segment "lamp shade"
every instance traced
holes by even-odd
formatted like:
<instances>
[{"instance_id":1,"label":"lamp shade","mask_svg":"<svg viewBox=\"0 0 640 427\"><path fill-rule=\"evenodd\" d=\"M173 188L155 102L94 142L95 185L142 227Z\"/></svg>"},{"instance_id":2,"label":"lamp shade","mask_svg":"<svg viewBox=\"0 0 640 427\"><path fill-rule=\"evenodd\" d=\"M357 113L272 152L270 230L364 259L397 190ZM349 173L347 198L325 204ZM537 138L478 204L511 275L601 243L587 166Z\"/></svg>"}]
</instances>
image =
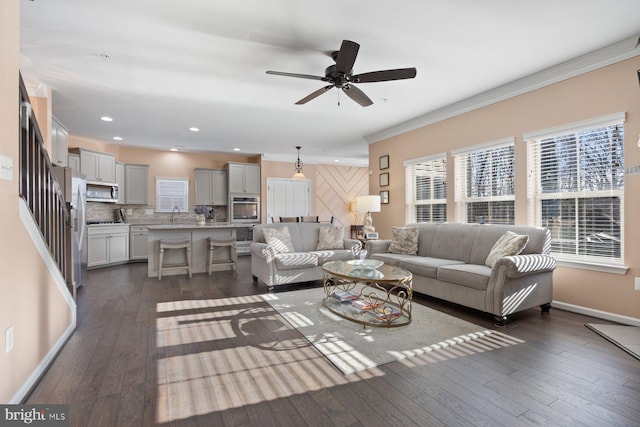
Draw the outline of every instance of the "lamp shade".
<instances>
[{"instance_id":1,"label":"lamp shade","mask_svg":"<svg viewBox=\"0 0 640 427\"><path fill-rule=\"evenodd\" d=\"M365 196L357 196L355 203L355 211L360 212L381 212L381 200L379 195L367 195Z\"/></svg>"}]
</instances>

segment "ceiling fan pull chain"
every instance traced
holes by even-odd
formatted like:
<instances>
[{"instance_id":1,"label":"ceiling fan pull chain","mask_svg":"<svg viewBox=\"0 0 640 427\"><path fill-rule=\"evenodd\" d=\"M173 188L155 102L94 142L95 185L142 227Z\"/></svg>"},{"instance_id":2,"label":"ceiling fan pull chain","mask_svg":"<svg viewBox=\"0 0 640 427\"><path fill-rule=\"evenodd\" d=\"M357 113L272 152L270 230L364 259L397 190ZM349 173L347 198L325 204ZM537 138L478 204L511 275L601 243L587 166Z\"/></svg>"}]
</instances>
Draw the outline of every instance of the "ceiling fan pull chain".
<instances>
[{"instance_id":1,"label":"ceiling fan pull chain","mask_svg":"<svg viewBox=\"0 0 640 427\"><path fill-rule=\"evenodd\" d=\"M341 105L340 100L340 91L337 91L337 96L338 100L337 105L339 106Z\"/></svg>"}]
</instances>

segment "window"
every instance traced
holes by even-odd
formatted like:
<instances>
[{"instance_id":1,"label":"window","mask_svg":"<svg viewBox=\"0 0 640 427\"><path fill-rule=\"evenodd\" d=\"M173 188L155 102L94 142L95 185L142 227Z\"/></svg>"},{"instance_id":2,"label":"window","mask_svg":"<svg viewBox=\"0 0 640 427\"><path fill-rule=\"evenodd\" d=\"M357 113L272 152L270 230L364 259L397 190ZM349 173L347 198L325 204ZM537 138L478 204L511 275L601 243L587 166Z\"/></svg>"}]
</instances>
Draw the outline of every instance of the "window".
<instances>
[{"instance_id":1,"label":"window","mask_svg":"<svg viewBox=\"0 0 640 427\"><path fill-rule=\"evenodd\" d=\"M552 236L552 254L561 260L603 264L623 264L623 216L624 186L623 129L624 113L609 116L525 135L528 150L529 172L528 190L530 223L549 228Z\"/></svg>"},{"instance_id":2,"label":"window","mask_svg":"<svg viewBox=\"0 0 640 427\"><path fill-rule=\"evenodd\" d=\"M406 223L423 222L442 222L446 221L446 154L441 154L431 157L413 160L405 162L407 190L406 219Z\"/></svg>"},{"instance_id":3,"label":"window","mask_svg":"<svg viewBox=\"0 0 640 427\"><path fill-rule=\"evenodd\" d=\"M186 178L168 178L156 177L156 212L172 212L176 206L180 212L188 212L188 196L189 180Z\"/></svg>"},{"instance_id":4,"label":"window","mask_svg":"<svg viewBox=\"0 0 640 427\"><path fill-rule=\"evenodd\" d=\"M515 224L515 196L514 137L506 139L452 153L454 156L456 180L456 220L460 222L475 223Z\"/></svg>"}]
</instances>

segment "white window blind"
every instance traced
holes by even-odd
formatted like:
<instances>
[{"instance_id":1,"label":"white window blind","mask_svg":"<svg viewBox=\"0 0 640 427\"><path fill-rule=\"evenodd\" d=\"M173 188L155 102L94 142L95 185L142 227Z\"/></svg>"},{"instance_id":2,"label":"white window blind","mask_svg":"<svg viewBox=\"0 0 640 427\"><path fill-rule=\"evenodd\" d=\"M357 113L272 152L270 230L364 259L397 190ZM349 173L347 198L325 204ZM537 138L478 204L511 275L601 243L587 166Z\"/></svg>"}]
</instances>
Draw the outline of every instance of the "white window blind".
<instances>
[{"instance_id":1,"label":"white window blind","mask_svg":"<svg viewBox=\"0 0 640 427\"><path fill-rule=\"evenodd\" d=\"M515 167L514 138L508 138L498 143L492 143L477 147L467 151L461 151L454 153L454 158L456 182L455 192L456 206L456 218L457 222L476 223L515 224Z\"/></svg>"},{"instance_id":2,"label":"white window blind","mask_svg":"<svg viewBox=\"0 0 640 427\"><path fill-rule=\"evenodd\" d=\"M624 115L619 115L612 121L610 116L589 121L586 127L584 122L575 124L575 128L565 127L553 133L540 131L536 137L528 136L527 144L529 167L528 196L529 200L529 220L531 224L548 227L552 235L552 253L560 260L614 265L623 263L624 160L623 150L624 128Z\"/></svg>"},{"instance_id":3,"label":"white window blind","mask_svg":"<svg viewBox=\"0 0 640 427\"><path fill-rule=\"evenodd\" d=\"M188 205L189 182L188 178L170 178L156 177L156 212L172 212L175 207L181 212L187 212L189 204Z\"/></svg>"},{"instance_id":4,"label":"white window blind","mask_svg":"<svg viewBox=\"0 0 640 427\"><path fill-rule=\"evenodd\" d=\"M405 163L407 189L406 218L406 223L425 222L446 222L446 155L442 154L431 158Z\"/></svg>"}]
</instances>

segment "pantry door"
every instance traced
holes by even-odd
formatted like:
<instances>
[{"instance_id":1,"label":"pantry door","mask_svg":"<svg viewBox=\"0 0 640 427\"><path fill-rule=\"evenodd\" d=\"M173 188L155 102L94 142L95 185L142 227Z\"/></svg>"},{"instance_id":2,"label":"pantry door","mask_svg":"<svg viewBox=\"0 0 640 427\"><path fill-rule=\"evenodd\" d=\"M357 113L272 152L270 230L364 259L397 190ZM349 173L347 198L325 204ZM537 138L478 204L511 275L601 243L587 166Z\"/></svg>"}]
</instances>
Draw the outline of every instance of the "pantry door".
<instances>
[{"instance_id":1,"label":"pantry door","mask_svg":"<svg viewBox=\"0 0 640 427\"><path fill-rule=\"evenodd\" d=\"M310 180L275 178L267 178L267 215L266 222L271 224L273 218L277 218L281 216L305 216L310 215Z\"/></svg>"}]
</instances>

